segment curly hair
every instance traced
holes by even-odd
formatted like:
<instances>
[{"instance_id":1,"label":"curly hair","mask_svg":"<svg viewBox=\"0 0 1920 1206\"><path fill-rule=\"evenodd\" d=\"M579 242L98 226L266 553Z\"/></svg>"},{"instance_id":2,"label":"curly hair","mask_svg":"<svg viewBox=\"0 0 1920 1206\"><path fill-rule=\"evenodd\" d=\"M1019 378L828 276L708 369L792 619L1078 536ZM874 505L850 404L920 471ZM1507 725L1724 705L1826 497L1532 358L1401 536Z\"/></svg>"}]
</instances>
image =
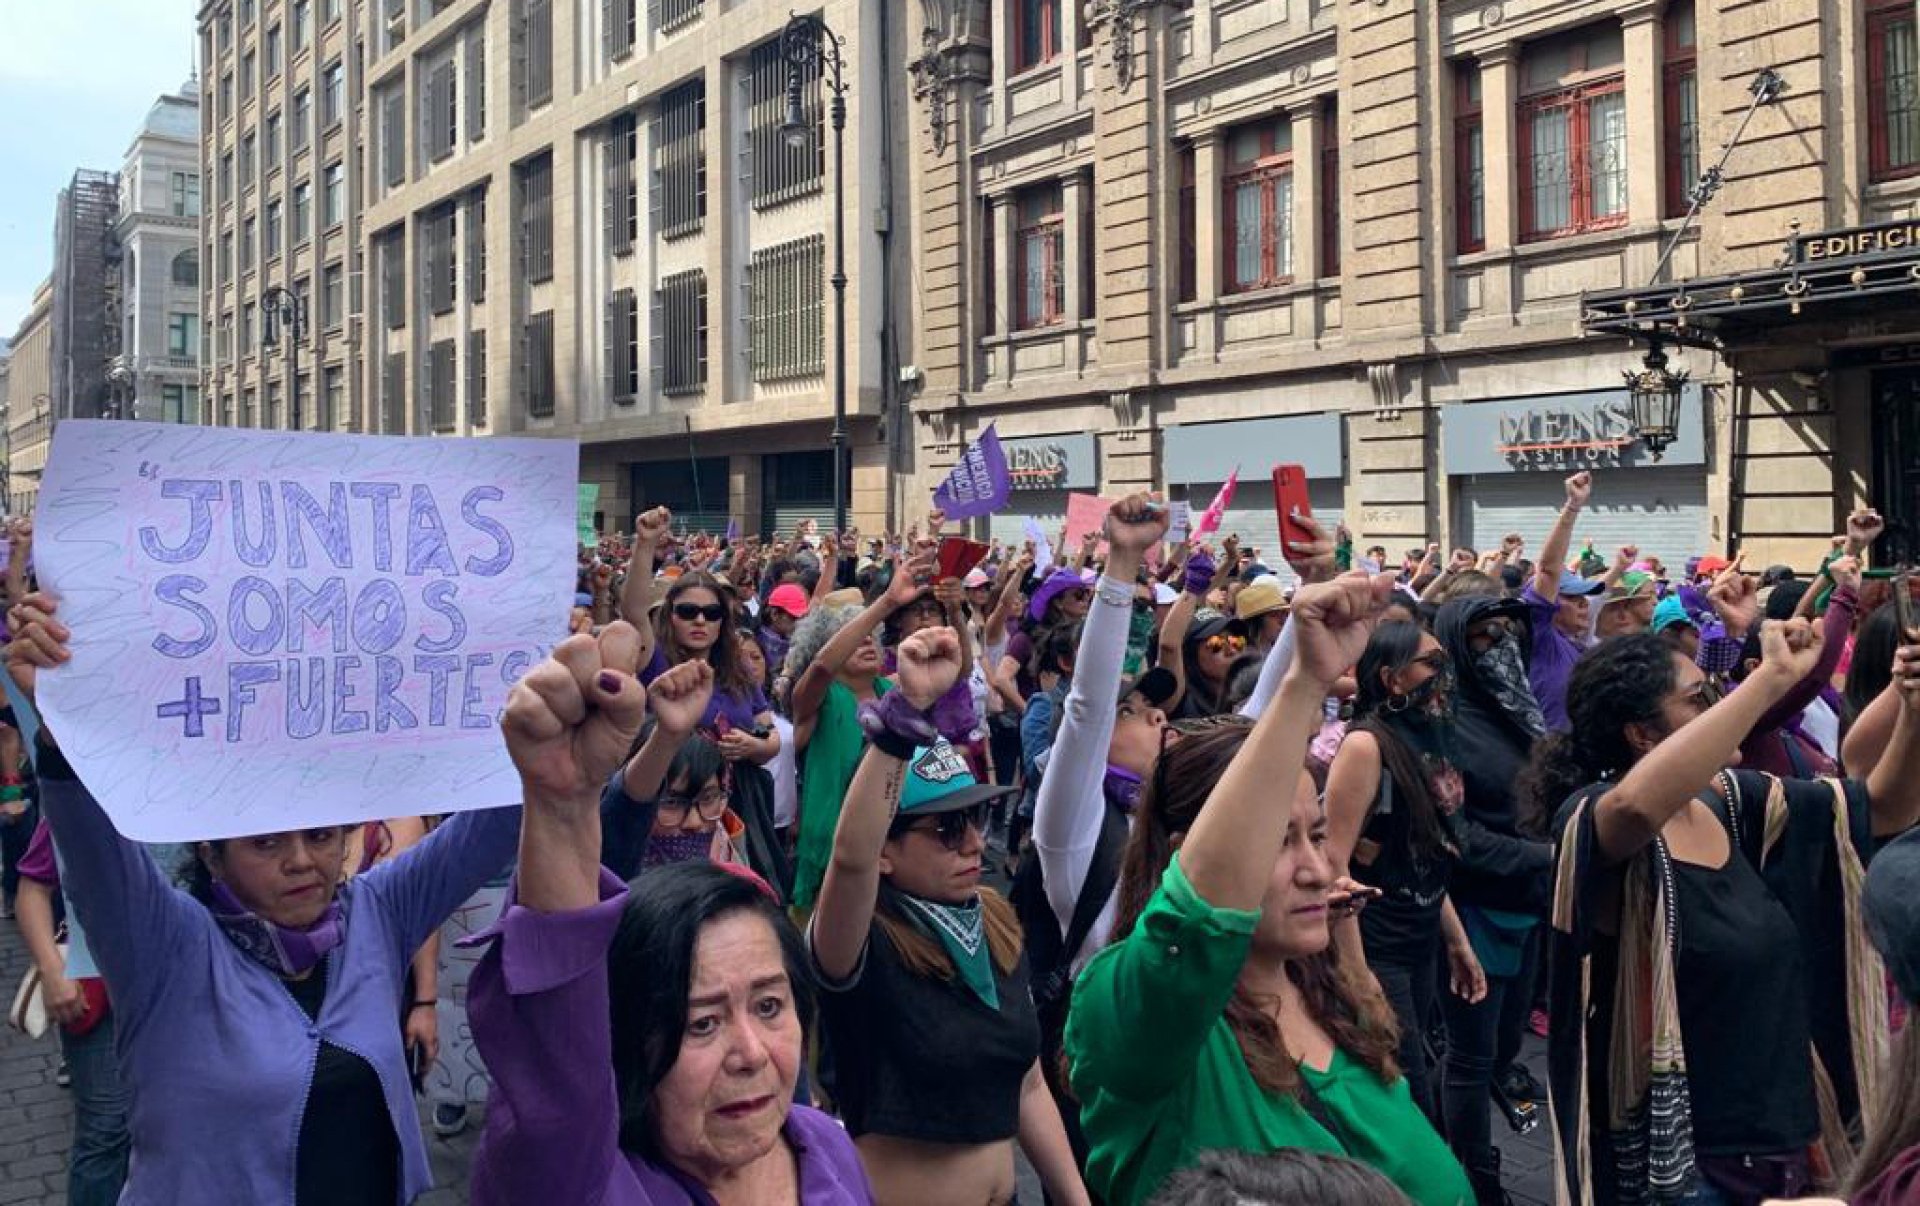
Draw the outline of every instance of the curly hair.
<instances>
[{"instance_id":1,"label":"curly hair","mask_svg":"<svg viewBox=\"0 0 1920 1206\"><path fill-rule=\"evenodd\" d=\"M862 608L850 605L831 606L816 603L795 627L789 643L784 672L789 678L797 681L834 636L861 614Z\"/></svg>"},{"instance_id":2,"label":"curly hair","mask_svg":"<svg viewBox=\"0 0 1920 1206\"><path fill-rule=\"evenodd\" d=\"M1252 724L1230 720L1197 732L1170 746L1161 756L1140 799L1123 860L1115 904L1113 942L1121 941L1133 930L1173 859L1173 837L1190 829L1210 793L1251 732ZM1342 1050L1388 1084L1397 1078L1398 1024L1383 997L1363 987L1356 976L1342 968L1332 948L1313 956L1287 961L1287 976L1299 987L1309 1012ZM1271 1092L1298 1096L1303 1090L1297 1065L1288 1053L1273 1015L1273 1002L1237 988L1223 1015L1257 1084Z\"/></svg>"},{"instance_id":3,"label":"curly hair","mask_svg":"<svg viewBox=\"0 0 1920 1206\"><path fill-rule=\"evenodd\" d=\"M1534 744L1530 762L1516 785L1523 829L1542 833L1560 806L1582 787L1624 773L1636 759L1624 730L1633 723L1663 727L1662 699L1676 686L1675 653L1658 634L1644 633L1609 638L1587 651L1574 666L1566 694L1570 731L1552 734Z\"/></svg>"}]
</instances>

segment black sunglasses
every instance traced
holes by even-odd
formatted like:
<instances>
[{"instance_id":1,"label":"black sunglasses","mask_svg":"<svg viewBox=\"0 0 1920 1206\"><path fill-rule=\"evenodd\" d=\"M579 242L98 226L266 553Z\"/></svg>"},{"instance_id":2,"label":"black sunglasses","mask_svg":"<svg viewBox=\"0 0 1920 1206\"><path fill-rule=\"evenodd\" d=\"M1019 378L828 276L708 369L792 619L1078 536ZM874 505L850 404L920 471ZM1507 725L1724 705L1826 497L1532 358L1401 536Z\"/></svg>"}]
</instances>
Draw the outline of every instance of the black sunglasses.
<instances>
[{"instance_id":1,"label":"black sunglasses","mask_svg":"<svg viewBox=\"0 0 1920 1206\"><path fill-rule=\"evenodd\" d=\"M713 623L720 623L728 612L723 604L701 605L681 601L673 606L673 616L684 621L691 621L697 618Z\"/></svg>"},{"instance_id":2,"label":"black sunglasses","mask_svg":"<svg viewBox=\"0 0 1920 1206\"><path fill-rule=\"evenodd\" d=\"M985 801L950 811L931 819L930 825L916 820L899 827L897 835L910 831L924 832L934 837L949 851L958 852L965 843L969 830L977 830L984 835L988 821L990 802Z\"/></svg>"}]
</instances>

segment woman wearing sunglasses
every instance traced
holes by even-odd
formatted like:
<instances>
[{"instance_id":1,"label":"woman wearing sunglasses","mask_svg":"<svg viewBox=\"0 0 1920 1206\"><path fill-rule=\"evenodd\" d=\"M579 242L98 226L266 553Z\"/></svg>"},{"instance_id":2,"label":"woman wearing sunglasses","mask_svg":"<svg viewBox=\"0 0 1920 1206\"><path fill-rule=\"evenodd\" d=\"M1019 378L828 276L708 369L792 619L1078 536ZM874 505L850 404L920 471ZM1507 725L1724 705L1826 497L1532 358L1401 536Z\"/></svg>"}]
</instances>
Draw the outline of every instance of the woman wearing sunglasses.
<instances>
[{"instance_id":1,"label":"woman wearing sunglasses","mask_svg":"<svg viewBox=\"0 0 1920 1206\"><path fill-rule=\"evenodd\" d=\"M647 684L670 667L694 660L705 660L714 670L715 688L700 727L725 760L732 811L748 828L751 864L788 898L793 888L791 866L775 834L772 778L764 768L781 749L772 709L763 687L755 682L741 650L731 588L708 573L695 571L684 574L667 590L656 620L656 649L640 679ZM609 799L610 808L640 807L630 792L623 800Z\"/></svg>"},{"instance_id":2,"label":"woman wearing sunglasses","mask_svg":"<svg viewBox=\"0 0 1920 1206\"><path fill-rule=\"evenodd\" d=\"M980 785L957 750L938 734L927 711L961 679L961 640L948 628L919 630L901 642L896 689L861 708L861 724L872 742L852 780L808 933L836 1067L839 1104L882 1206L975 1206L1010 1202L1015 1194L1014 1140L1018 1140L1055 1202L1087 1202L1058 1113L1038 1070L1039 1038L1018 921L1004 897L981 885L986 807L1009 789Z\"/></svg>"},{"instance_id":3,"label":"woman wearing sunglasses","mask_svg":"<svg viewBox=\"0 0 1920 1206\"><path fill-rule=\"evenodd\" d=\"M1442 934L1455 993L1471 1001L1486 994L1485 978L1446 891L1461 846L1455 821L1465 794L1453 744L1453 677L1450 659L1435 638L1415 624L1396 622L1378 626L1358 664L1353 719L1327 777L1328 856L1335 869L1383 893L1360 917L1338 923L1342 949L1364 950L1365 961L1392 1005L1400 1027L1398 1060L1416 1106L1437 1123L1440 1115L1424 1039L1435 1004Z\"/></svg>"},{"instance_id":4,"label":"woman wearing sunglasses","mask_svg":"<svg viewBox=\"0 0 1920 1206\"><path fill-rule=\"evenodd\" d=\"M1195 719L1231 711L1226 705L1227 687L1236 661L1246 649L1246 639L1237 621L1230 616L1204 609L1197 612L1181 646L1184 690L1176 710L1178 719Z\"/></svg>"},{"instance_id":5,"label":"woman wearing sunglasses","mask_svg":"<svg viewBox=\"0 0 1920 1206\"><path fill-rule=\"evenodd\" d=\"M1113 944L1091 959L1075 987L1065 1043L1090 1148L1088 1184L1112 1206L1134 1206L1150 1200L1167 1177L1213 1148L1254 1152L1298 1148L1348 1155L1384 1173L1419 1206L1461 1206L1472 1201L1469 1185L1432 1126L1413 1104L1394 1060L1397 1041L1391 1010L1367 980L1343 972L1330 949L1329 915L1354 899L1326 856L1327 822L1306 768L1307 740L1318 724L1328 689L1359 657L1394 585L1390 577L1353 574L1299 591L1289 626L1298 649L1276 698L1258 721L1216 719L1172 745L1151 774L1128 842Z\"/></svg>"},{"instance_id":6,"label":"woman wearing sunglasses","mask_svg":"<svg viewBox=\"0 0 1920 1206\"><path fill-rule=\"evenodd\" d=\"M1573 1202L1661 1201L1696 1206L1743 1206L1828 1188L1819 1182L1845 1162L1847 1132L1874 1131L1886 1076L1888 1029L1885 971L1870 950L1861 911L1862 868L1881 843L1920 821L1920 645L1898 650L1890 687L1902 701L1888 748L1866 779L1787 780L1730 766L1753 725L1819 666L1824 650L1819 628L1800 618L1761 627L1761 665L1723 699L1696 665L1651 633L1610 639L1584 654L1568 682L1570 730L1537 746L1526 790L1534 807L1557 813L1550 1066L1564 1191Z\"/></svg>"}]
</instances>

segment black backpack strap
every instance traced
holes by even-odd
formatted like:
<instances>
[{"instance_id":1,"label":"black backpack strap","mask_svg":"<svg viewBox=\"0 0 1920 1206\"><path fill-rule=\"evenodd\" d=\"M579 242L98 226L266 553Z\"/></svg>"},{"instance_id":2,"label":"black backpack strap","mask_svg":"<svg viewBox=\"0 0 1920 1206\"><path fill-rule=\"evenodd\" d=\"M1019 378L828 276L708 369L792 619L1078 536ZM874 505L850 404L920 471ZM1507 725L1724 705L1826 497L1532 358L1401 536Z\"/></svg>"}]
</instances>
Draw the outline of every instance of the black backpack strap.
<instances>
[{"instance_id":1,"label":"black backpack strap","mask_svg":"<svg viewBox=\"0 0 1920 1206\"><path fill-rule=\"evenodd\" d=\"M1107 806L1104 810L1101 830L1065 937L1061 960L1063 970L1070 969L1072 962L1085 942L1118 881L1128 826L1124 816L1115 807Z\"/></svg>"}]
</instances>

